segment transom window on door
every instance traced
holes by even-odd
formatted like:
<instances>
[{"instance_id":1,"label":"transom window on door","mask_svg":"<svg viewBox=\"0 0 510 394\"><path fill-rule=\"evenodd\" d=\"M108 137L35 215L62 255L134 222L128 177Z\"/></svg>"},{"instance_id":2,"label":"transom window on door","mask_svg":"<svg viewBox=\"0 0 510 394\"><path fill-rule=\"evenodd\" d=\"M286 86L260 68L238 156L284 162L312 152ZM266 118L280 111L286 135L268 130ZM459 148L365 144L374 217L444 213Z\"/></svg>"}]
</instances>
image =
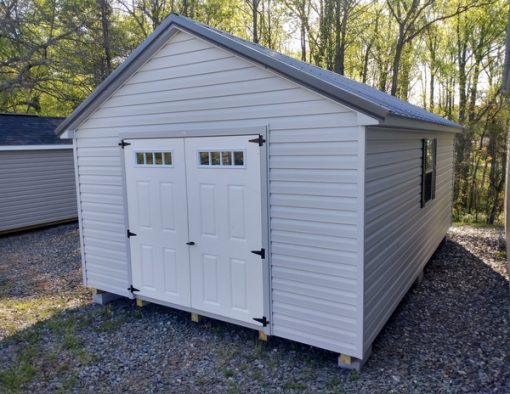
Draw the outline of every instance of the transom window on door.
<instances>
[{"instance_id":1,"label":"transom window on door","mask_svg":"<svg viewBox=\"0 0 510 394\"><path fill-rule=\"evenodd\" d=\"M424 207L428 201L435 199L436 169L436 161L437 139L422 139L422 191L421 206Z\"/></svg>"},{"instance_id":2,"label":"transom window on door","mask_svg":"<svg viewBox=\"0 0 510 394\"><path fill-rule=\"evenodd\" d=\"M210 151L208 150L198 151L198 156L199 166L204 167L244 167L244 151L240 150L218 150Z\"/></svg>"},{"instance_id":3,"label":"transom window on door","mask_svg":"<svg viewBox=\"0 0 510 394\"><path fill-rule=\"evenodd\" d=\"M150 152L135 152L136 164L139 166L172 166L173 162L172 161L172 151L158 151L156 152L152 151Z\"/></svg>"}]
</instances>

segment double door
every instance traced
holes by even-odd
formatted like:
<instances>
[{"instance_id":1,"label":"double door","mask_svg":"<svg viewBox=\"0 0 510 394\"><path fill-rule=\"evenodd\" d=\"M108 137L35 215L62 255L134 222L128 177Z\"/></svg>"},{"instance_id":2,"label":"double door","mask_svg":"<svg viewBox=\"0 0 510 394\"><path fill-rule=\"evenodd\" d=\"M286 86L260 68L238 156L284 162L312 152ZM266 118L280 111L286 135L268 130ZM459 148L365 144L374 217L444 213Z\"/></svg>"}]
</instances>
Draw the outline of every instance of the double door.
<instances>
[{"instance_id":1,"label":"double door","mask_svg":"<svg viewBox=\"0 0 510 394\"><path fill-rule=\"evenodd\" d=\"M130 239L132 274L132 283L140 296L253 324L253 318L263 316L263 260L257 252L262 250L262 222L260 152L259 146L248 141L258 136L216 137L148 139L130 139L124 149L129 222Z\"/></svg>"}]
</instances>

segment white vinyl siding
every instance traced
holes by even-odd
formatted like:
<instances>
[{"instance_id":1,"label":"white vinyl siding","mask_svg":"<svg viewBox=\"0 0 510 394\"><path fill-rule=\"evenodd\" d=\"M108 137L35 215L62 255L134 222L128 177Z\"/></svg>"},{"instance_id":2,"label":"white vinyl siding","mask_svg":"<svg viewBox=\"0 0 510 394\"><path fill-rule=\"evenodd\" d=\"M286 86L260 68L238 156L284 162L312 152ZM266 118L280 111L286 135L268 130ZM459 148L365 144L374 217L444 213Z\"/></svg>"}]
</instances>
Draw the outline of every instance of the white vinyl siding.
<instances>
[{"instance_id":1,"label":"white vinyl siding","mask_svg":"<svg viewBox=\"0 0 510 394\"><path fill-rule=\"evenodd\" d=\"M446 233L451 221L452 178L453 174L453 134L397 131L385 131L384 129L368 128L366 148L365 221L365 233L364 348L368 348L434 252ZM437 138L437 171L435 199L428 202L425 207L421 208L422 138Z\"/></svg>"},{"instance_id":2,"label":"white vinyl siding","mask_svg":"<svg viewBox=\"0 0 510 394\"><path fill-rule=\"evenodd\" d=\"M76 218L77 216L75 182L72 147L68 149L46 150L28 150L4 151L0 152L0 232L8 231Z\"/></svg>"},{"instance_id":3,"label":"white vinyl siding","mask_svg":"<svg viewBox=\"0 0 510 394\"><path fill-rule=\"evenodd\" d=\"M130 284L125 230L127 226L122 181L121 149L117 146L120 132L153 132L240 127L269 126L269 177L273 314L271 321L273 334L339 352L361 356L362 285L359 281L362 264L360 253L360 183L363 178L359 171L360 133L358 114L269 71L186 33L178 33L136 73L129 79L78 128L76 135L77 153L87 285L125 295Z\"/></svg>"}]
</instances>

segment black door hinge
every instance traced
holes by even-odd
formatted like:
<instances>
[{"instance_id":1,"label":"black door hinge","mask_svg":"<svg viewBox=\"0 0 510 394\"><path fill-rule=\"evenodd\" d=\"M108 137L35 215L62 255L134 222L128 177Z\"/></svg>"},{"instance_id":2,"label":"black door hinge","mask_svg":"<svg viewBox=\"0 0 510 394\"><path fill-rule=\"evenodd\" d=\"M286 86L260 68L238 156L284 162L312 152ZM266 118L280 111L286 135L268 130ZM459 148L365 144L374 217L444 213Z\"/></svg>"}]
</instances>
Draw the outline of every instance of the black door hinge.
<instances>
[{"instance_id":1,"label":"black door hinge","mask_svg":"<svg viewBox=\"0 0 510 394\"><path fill-rule=\"evenodd\" d=\"M265 249L263 248L259 250L257 250L251 251L251 253L261 256L262 259L265 259Z\"/></svg>"},{"instance_id":2,"label":"black door hinge","mask_svg":"<svg viewBox=\"0 0 510 394\"><path fill-rule=\"evenodd\" d=\"M254 318L252 319L262 324L264 328L265 327L271 322L268 320L267 320L266 316L261 317L263 318Z\"/></svg>"},{"instance_id":3,"label":"black door hinge","mask_svg":"<svg viewBox=\"0 0 510 394\"><path fill-rule=\"evenodd\" d=\"M254 139L250 139L249 142L253 143L257 143L259 146L263 146L263 144L267 141L262 137L264 136L260 135L258 137Z\"/></svg>"},{"instance_id":4,"label":"black door hinge","mask_svg":"<svg viewBox=\"0 0 510 394\"><path fill-rule=\"evenodd\" d=\"M135 236L138 235L132 232L128 229L127 232L127 237L130 238L131 236Z\"/></svg>"},{"instance_id":5,"label":"black door hinge","mask_svg":"<svg viewBox=\"0 0 510 394\"><path fill-rule=\"evenodd\" d=\"M126 147L124 146L128 146L132 144L127 142L124 141L124 140L120 140L122 141L117 144L123 149Z\"/></svg>"},{"instance_id":6,"label":"black door hinge","mask_svg":"<svg viewBox=\"0 0 510 394\"><path fill-rule=\"evenodd\" d=\"M131 284L129 288L128 289L131 293L138 292L141 290L134 288L132 284Z\"/></svg>"}]
</instances>

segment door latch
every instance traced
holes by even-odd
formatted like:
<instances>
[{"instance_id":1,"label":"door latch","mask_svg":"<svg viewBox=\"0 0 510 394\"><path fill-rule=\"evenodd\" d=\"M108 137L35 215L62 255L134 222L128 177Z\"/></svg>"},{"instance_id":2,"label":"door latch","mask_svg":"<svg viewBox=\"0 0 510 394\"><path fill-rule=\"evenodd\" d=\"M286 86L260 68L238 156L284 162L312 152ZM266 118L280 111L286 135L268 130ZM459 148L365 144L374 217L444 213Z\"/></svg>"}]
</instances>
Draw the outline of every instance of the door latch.
<instances>
[{"instance_id":1,"label":"door latch","mask_svg":"<svg viewBox=\"0 0 510 394\"><path fill-rule=\"evenodd\" d=\"M185 244L191 246L195 245L195 242L191 241L189 242L188 242Z\"/></svg>"}]
</instances>

